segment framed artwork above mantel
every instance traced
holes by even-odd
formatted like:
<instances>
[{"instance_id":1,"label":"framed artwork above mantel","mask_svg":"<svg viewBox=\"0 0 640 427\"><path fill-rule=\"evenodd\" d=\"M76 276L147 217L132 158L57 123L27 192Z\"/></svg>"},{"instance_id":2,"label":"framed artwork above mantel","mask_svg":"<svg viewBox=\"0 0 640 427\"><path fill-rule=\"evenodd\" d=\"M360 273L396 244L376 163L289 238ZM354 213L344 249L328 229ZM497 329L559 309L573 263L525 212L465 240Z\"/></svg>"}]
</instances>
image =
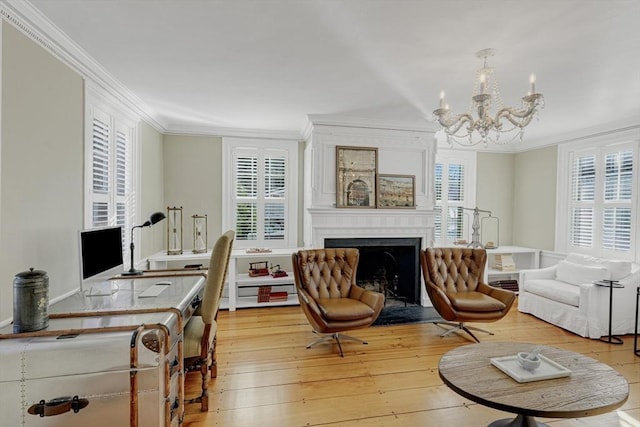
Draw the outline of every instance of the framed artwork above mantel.
<instances>
[{"instance_id":1,"label":"framed artwork above mantel","mask_svg":"<svg viewBox=\"0 0 640 427\"><path fill-rule=\"evenodd\" d=\"M377 192L377 208L401 208L410 209L415 208L415 175L384 174L378 175Z\"/></svg>"},{"instance_id":2,"label":"framed artwork above mantel","mask_svg":"<svg viewBox=\"0 0 640 427\"><path fill-rule=\"evenodd\" d=\"M356 147L336 146L336 208L376 208L378 157L378 149L373 147Z\"/></svg>"}]
</instances>

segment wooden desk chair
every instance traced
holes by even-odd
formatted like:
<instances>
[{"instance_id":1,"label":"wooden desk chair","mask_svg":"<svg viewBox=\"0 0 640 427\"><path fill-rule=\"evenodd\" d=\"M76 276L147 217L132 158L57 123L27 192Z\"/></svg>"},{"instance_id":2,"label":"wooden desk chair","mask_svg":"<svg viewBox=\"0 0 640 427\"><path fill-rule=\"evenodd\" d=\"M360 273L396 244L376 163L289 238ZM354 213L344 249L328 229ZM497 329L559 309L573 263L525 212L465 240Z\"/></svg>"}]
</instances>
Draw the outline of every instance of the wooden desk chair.
<instances>
[{"instance_id":1,"label":"wooden desk chair","mask_svg":"<svg viewBox=\"0 0 640 427\"><path fill-rule=\"evenodd\" d=\"M216 320L225 280L235 233L233 230L229 230L219 237L213 248L201 306L196 311L185 327L184 334L184 348L183 348L185 371L188 372L200 369L202 377L202 394L194 399L186 400L190 403L201 401L201 411L208 411L208 372L211 372L211 378L217 377L217 369L215 353L216 347L216 337L217 327Z\"/></svg>"}]
</instances>

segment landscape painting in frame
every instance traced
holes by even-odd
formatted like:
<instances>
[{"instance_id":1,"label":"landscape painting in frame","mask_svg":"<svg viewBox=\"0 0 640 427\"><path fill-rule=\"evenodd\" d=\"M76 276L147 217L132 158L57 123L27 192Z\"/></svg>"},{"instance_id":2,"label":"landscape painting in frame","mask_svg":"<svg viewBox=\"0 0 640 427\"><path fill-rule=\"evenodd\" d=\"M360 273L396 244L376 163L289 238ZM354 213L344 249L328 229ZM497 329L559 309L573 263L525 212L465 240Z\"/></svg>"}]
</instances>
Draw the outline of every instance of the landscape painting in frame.
<instances>
[{"instance_id":1,"label":"landscape painting in frame","mask_svg":"<svg viewBox=\"0 0 640 427\"><path fill-rule=\"evenodd\" d=\"M376 208L376 183L378 156L378 152L377 148L365 147L354 147L336 146L336 207L341 208Z\"/></svg>"},{"instance_id":2,"label":"landscape painting in frame","mask_svg":"<svg viewBox=\"0 0 640 427\"><path fill-rule=\"evenodd\" d=\"M377 208L415 208L415 175L410 175L379 174L378 185Z\"/></svg>"}]
</instances>

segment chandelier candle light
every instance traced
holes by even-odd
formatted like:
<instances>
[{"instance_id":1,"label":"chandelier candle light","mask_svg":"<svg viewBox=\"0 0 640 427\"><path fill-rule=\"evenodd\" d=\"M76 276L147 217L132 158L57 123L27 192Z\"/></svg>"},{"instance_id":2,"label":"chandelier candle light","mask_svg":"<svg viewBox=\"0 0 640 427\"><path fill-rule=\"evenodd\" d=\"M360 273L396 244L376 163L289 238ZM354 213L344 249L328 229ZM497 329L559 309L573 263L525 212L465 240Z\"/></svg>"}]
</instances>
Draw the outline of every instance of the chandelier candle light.
<instances>
[{"instance_id":1,"label":"chandelier candle light","mask_svg":"<svg viewBox=\"0 0 640 427\"><path fill-rule=\"evenodd\" d=\"M446 135L447 142L451 145L455 143L465 146L472 146L482 143L487 146L489 142L497 144L504 144L512 142L517 139L522 142L525 127L529 124L539 109L544 108L544 95L535 92L535 77L532 73L529 80L530 88L528 94L522 97L522 103L521 108L507 107L503 105L494 69L488 66L487 58L495 54L494 49L485 49L477 52L476 56L484 61L483 67L478 70L478 76L474 87L471 104L471 110L477 111L478 118L474 118L471 112L454 115L445 101L445 94L443 90L440 94L439 108L433 112L435 118L442 127L441 131ZM509 134L507 140L499 140L502 133ZM491 111L494 106L498 112L492 118Z\"/></svg>"}]
</instances>

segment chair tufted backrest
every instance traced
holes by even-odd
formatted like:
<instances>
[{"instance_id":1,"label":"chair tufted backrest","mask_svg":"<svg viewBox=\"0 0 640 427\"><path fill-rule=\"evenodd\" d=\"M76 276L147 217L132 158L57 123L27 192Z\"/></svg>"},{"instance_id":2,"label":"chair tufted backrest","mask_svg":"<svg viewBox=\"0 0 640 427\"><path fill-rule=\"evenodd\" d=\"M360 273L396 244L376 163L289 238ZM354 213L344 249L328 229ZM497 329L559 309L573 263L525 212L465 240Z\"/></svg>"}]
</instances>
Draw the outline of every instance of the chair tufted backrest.
<instances>
[{"instance_id":1,"label":"chair tufted backrest","mask_svg":"<svg viewBox=\"0 0 640 427\"><path fill-rule=\"evenodd\" d=\"M359 257L359 249L351 248L327 248L321 249L302 250L298 252L297 259L301 285L312 298L316 300L320 298L343 298L348 297L352 284L355 284L356 273Z\"/></svg>"},{"instance_id":2,"label":"chair tufted backrest","mask_svg":"<svg viewBox=\"0 0 640 427\"><path fill-rule=\"evenodd\" d=\"M428 273L430 281L446 293L465 291L475 291L479 283L483 281L483 277L486 260L486 251L482 249L456 248L428 248L426 251L426 257Z\"/></svg>"}]
</instances>

